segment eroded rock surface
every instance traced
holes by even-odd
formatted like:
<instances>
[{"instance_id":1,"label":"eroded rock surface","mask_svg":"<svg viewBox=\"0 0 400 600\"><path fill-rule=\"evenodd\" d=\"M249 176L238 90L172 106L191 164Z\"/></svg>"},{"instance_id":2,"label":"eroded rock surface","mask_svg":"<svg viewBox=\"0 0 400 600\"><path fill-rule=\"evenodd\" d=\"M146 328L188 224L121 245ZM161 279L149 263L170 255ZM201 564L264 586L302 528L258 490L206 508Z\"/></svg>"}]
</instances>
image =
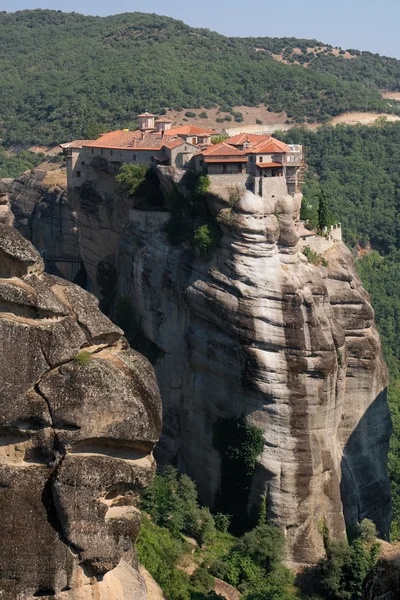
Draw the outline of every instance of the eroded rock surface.
<instances>
[{"instance_id":1,"label":"eroded rock surface","mask_svg":"<svg viewBox=\"0 0 400 600\"><path fill-rule=\"evenodd\" d=\"M152 451L161 429L161 409L159 393L152 367L143 356L130 349L120 330L100 313L96 298L72 284L44 273L40 255L15 229L0 224L0 343L1 347L0 380L0 597L9 600L29 600L38 596L66 600L145 600L146 586L137 569L137 562L133 545L140 528L140 513L134 505L138 490L149 483L154 474L155 466Z\"/></svg>"},{"instance_id":2,"label":"eroded rock surface","mask_svg":"<svg viewBox=\"0 0 400 600\"><path fill-rule=\"evenodd\" d=\"M383 554L375 566L366 577L363 589L363 600L398 600L400 596L400 546L398 545L391 547L388 545L384 549Z\"/></svg>"},{"instance_id":3,"label":"eroded rock surface","mask_svg":"<svg viewBox=\"0 0 400 600\"><path fill-rule=\"evenodd\" d=\"M209 206L225 234L211 257L204 258L190 250L169 246L164 232L165 214L131 210L131 221L120 247L119 279L120 295L129 299L145 334L160 350L155 367L164 402L164 427L157 454L161 461L174 462L196 480L202 501L215 507L221 488L221 440L216 440L216 425L220 419L241 418L263 430L265 443L254 473L248 503L249 514L257 514L263 495L268 495L268 517L283 529L287 542L289 564L314 563L324 552L320 525L325 520L334 539L344 539L345 529L367 517L375 521L380 534L386 538L390 521L390 492L387 471L387 456L391 425L386 399L387 376L370 301L357 276L351 255L343 243L336 243L325 255L328 267L311 265L299 250L294 222L302 196L288 196L284 181L274 182L270 195L260 198L246 190L233 208L219 195L210 195Z\"/></svg>"},{"instance_id":4,"label":"eroded rock surface","mask_svg":"<svg viewBox=\"0 0 400 600\"><path fill-rule=\"evenodd\" d=\"M169 212L137 210L121 199L112 177L96 171L90 184L90 204L85 189L69 190L71 204L77 213L81 256L96 293L111 300L117 277L119 298L123 301L127 318L150 344L164 405L163 434L156 450L159 461L173 463L196 480L202 502L217 507L222 488L221 447L230 441L218 439L217 426L222 419L243 419L264 431L264 450L258 458L247 503L248 514L256 515L263 497L268 496L268 516L285 532L289 564L314 564L324 553L320 524L325 520L334 539L344 539L346 526L352 526L366 517L374 521L381 536L387 538L391 512L390 492L387 471L387 456L391 425L386 399L387 375L370 301L355 271L351 254L340 241L324 254L329 266L310 264L300 250L295 225L301 202L301 194L290 195L283 177L264 180L262 197L240 188L238 200L230 202L229 179L212 184L207 204L223 231L222 241L209 257L201 257L188 243L172 247L164 232ZM190 191L180 183L186 175L169 168L157 168L161 186L166 196L179 191L190 203ZM111 257L115 268L108 290L98 284Z\"/></svg>"}]
</instances>

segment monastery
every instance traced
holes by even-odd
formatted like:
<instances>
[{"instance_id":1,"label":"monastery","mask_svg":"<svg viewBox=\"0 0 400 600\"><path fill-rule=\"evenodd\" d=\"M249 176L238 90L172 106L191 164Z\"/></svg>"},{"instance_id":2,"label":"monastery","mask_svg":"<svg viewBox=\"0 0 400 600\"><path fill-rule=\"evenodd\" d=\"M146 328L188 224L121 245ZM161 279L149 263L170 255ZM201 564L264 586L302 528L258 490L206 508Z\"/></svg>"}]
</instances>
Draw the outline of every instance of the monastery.
<instances>
[{"instance_id":1,"label":"monastery","mask_svg":"<svg viewBox=\"0 0 400 600\"><path fill-rule=\"evenodd\" d=\"M304 154L302 145L289 145L268 135L241 133L214 144L212 138L221 133L191 124L172 128L172 121L163 117L156 119L155 115L146 112L138 116L139 128L132 131L125 129L102 134L97 140L77 140L60 145L67 157L67 171L68 187L79 187L92 179L92 170L101 168L102 164L114 165L116 173L122 163L164 167L172 167L183 172L190 170L198 174L205 173L219 190L228 189L235 185L246 188L257 196L268 197L279 184L285 181L288 193L292 195L300 193L300 185L304 168ZM316 245L318 250L323 251L335 242L341 240L341 227L336 228L323 238L306 229L298 217L296 227L300 240L300 246Z\"/></svg>"},{"instance_id":2,"label":"monastery","mask_svg":"<svg viewBox=\"0 0 400 600\"><path fill-rule=\"evenodd\" d=\"M155 115L147 112L138 116L139 127L136 131L121 130L103 134L96 140L76 140L61 146L67 155L68 184L81 185L79 179L87 177L89 166L94 157L100 156L111 162L171 166L181 169L191 169L198 173L203 172L212 175L250 174L256 177L286 177L288 183L296 184L297 172L303 165L303 156L302 145L288 145L267 135L240 134L216 144L212 144L212 137L219 135L218 132L190 124L173 128L171 120L164 118L155 119Z\"/></svg>"}]
</instances>

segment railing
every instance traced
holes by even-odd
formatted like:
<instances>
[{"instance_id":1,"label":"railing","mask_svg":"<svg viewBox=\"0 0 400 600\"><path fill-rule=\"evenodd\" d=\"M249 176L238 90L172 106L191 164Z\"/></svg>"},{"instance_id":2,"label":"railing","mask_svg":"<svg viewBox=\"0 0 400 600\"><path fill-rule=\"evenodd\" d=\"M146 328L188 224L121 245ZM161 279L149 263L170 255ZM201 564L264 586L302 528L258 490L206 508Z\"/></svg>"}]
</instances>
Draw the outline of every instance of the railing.
<instances>
[{"instance_id":1,"label":"railing","mask_svg":"<svg viewBox=\"0 0 400 600\"><path fill-rule=\"evenodd\" d=\"M283 164L286 166L302 166L304 162L303 155L302 153L296 153L289 153L283 156Z\"/></svg>"}]
</instances>

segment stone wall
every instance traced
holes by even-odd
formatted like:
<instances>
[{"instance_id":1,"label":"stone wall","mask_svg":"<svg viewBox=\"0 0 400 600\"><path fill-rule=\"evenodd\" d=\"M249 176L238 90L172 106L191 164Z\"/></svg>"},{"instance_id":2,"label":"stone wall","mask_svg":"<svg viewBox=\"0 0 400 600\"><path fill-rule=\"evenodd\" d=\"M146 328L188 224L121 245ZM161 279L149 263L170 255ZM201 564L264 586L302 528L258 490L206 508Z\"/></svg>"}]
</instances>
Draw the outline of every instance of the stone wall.
<instances>
[{"instance_id":1,"label":"stone wall","mask_svg":"<svg viewBox=\"0 0 400 600\"><path fill-rule=\"evenodd\" d=\"M342 242L342 232L341 225L339 224L331 227L330 232L323 236L318 235L310 236L306 238L301 238L299 241L299 247L302 249L308 246L315 252L322 254L331 248L337 243Z\"/></svg>"}]
</instances>

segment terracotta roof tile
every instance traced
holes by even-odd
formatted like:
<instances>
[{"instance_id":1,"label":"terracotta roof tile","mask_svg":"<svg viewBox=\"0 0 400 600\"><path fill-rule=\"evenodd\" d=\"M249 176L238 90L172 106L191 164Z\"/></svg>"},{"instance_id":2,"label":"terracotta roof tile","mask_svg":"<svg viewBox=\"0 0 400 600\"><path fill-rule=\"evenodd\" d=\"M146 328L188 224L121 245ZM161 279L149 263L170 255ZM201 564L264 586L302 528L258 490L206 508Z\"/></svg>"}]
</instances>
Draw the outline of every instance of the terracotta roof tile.
<instances>
[{"instance_id":1,"label":"terracotta roof tile","mask_svg":"<svg viewBox=\"0 0 400 600\"><path fill-rule=\"evenodd\" d=\"M290 147L284 143L271 137L270 136L269 140L261 142L257 144L251 146L251 148L247 149L247 153L256 153L260 154L265 153L286 153L290 152Z\"/></svg>"},{"instance_id":2,"label":"terracotta roof tile","mask_svg":"<svg viewBox=\"0 0 400 600\"><path fill-rule=\"evenodd\" d=\"M61 144L59 146L64 149L72 148L76 149L80 149L86 144L91 142L93 140L73 140L73 141Z\"/></svg>"},{"instance_id":3,"label":"terracotta roof tile","mask_svg":"<svg viewBox=\"0 0 400 600\"><path fill-rule=\"evenodd\" d=\"M306 228L303 223L299 223L295 227L297 232L300 237L310 237L316 235L315 232L307 229Z\"/></svg>"},{"instance_id":4,"label":"terracotta roof tile","mask_svg":"<svg viewBox=\"0 0 400 600\"><path fill-rule=\"evenodd\" d=\"M262 168L270 168L283 167L283 165L282 163L278 163L272 162L270 163L256 163L258 167Z\"/></svg>"},{"instance_id":5,"label":"terracotta roof tile","mask_svg":"<svg viewBox=\"0 0 400 600\"><path fill-rule=\"evenodd\" d=\"M167 140L163 142L163 146L164 146L169 149L173 149L183 144L185 144L185 141L181 138L177 138L179 139L170 139L172 140L167 139Z\"/></svg>"},{"instance_id":6,"label":"terracotta roof tile","mask_svg":"<svg viewBox=\"0 0 400 600\"><path fill-rule=\"evenodd\" d=\"M183 135L198 135L202 136L202 135L206 136L215 134L216 132L212 130L207 129L193 125L184 125L186 126L177 127L166 131L165 134L166 136Z\"/></svg>"},{"instance_id":7,"label":"terracotta roof tile","mask_svg":"<svg viewBox=\"0 0 400 600\"><path fill-rule=\"evenodd\" d=\"M158 133L148 133L143 135L141 131L129 131L119 130L102 135L99 139L85 143L84 147L94 148L117 149L156 149L160 150L163 144L161 135Z\"/></svg>"},{"instance_id":8,"label":"terracotta roof tile","mask_svg":"<svg viewBox=\"0 0 400 600\"><path fill-rule=\"evenodd\" d=\"M221 142L214 145L202 151L202 155L205 156L238 156L245 157L246 153L239 149L234 146L230 145L225 142Z\"/></svg>"},{"instance_id":9,"label":"terracotta roof tile","mask_svg":"<svg viewBox=\"0 0 400 600\"><path fill-rule=\"evenodd\" d=\"M234 145L241 145L247 141L253 144L258 142L270 140L272 136L266 135L250 134L246 133L242 133L226 139L225 142Z\"/></svg>"}]
</instances>

